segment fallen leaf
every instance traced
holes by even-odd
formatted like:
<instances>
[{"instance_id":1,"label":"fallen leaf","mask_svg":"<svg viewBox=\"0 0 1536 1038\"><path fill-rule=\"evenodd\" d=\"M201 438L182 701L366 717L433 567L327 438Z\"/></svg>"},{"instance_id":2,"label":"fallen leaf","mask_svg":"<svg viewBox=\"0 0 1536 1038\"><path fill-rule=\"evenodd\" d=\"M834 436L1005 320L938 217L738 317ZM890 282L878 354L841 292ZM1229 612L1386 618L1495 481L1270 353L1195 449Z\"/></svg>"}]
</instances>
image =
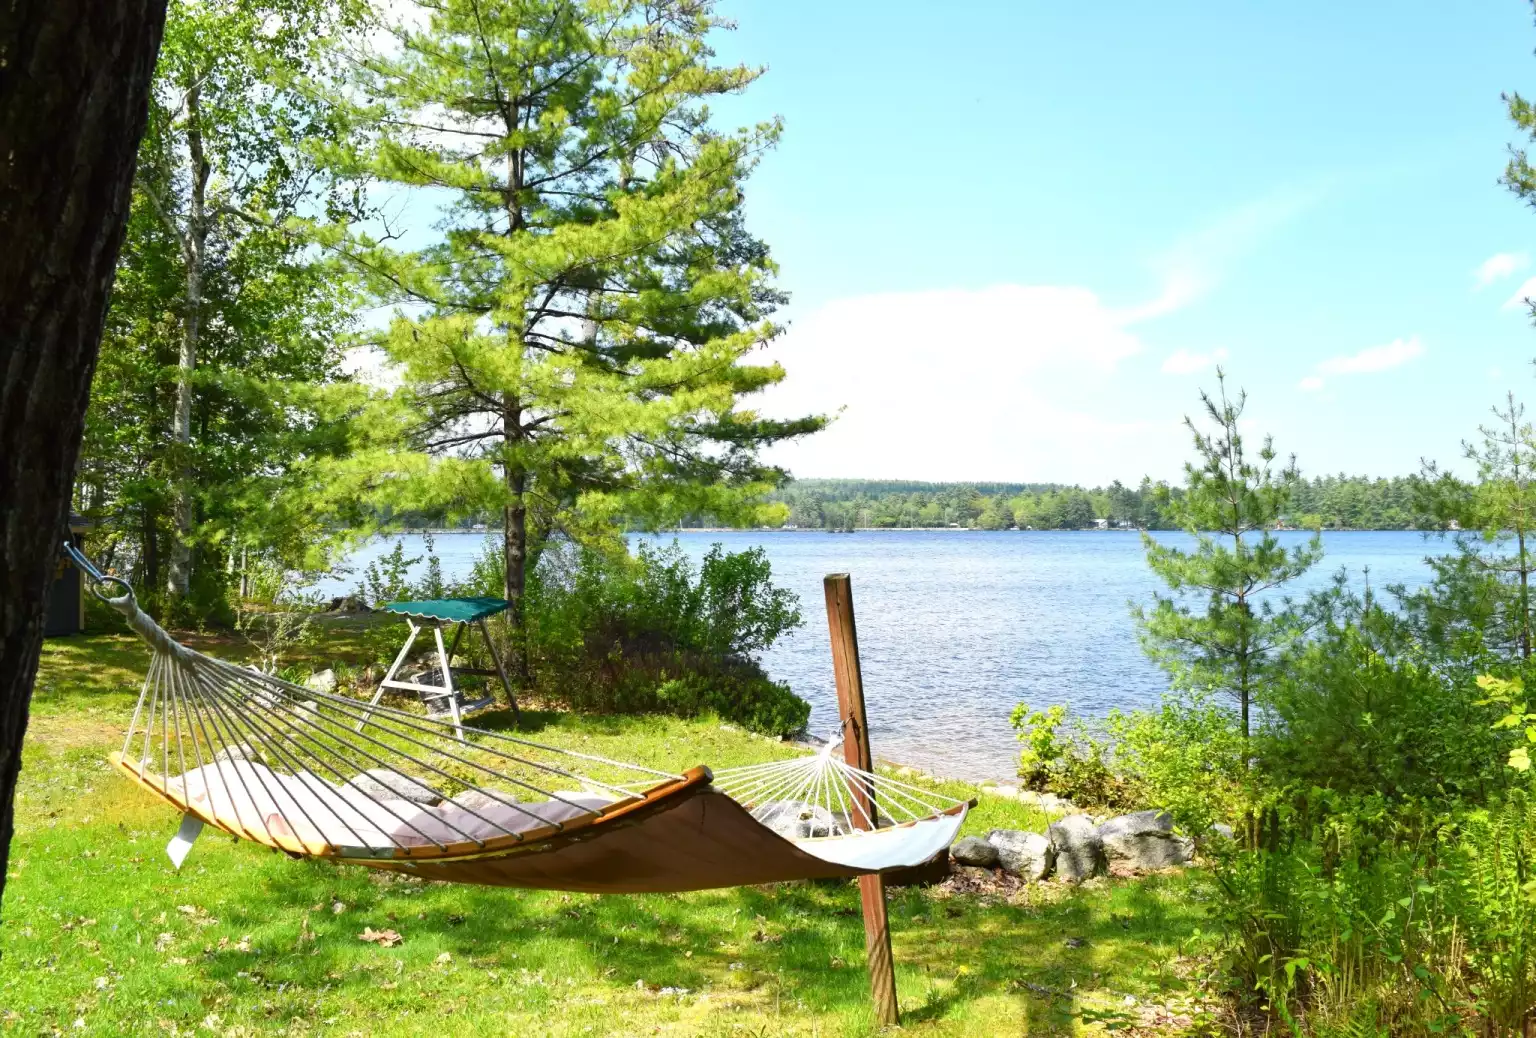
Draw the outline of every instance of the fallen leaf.
<instances>
[{"instance_id":1,"label":"fallen leaf","mask_svg":"<svg viewBox=\"0 0 1536 1038\"><path fill-rule=\"evenodd\" d=\"M391 929L379 931L370 927L366 927L358 936L363 942L375 943L384 948L390 948L399 945L403 940L402 935Z\"/></svg>"},{"instance_id":2,"label":"fallen leaf","mask_svg":"<svg viewBox=\"0 0 1536 1038\"><path fill-rule=\"evenodd\" d=\"M447 964L452 961L452 957L451 953L445 951L438 956L436 960L437 964Z\"/></svg>"}]
</instances>

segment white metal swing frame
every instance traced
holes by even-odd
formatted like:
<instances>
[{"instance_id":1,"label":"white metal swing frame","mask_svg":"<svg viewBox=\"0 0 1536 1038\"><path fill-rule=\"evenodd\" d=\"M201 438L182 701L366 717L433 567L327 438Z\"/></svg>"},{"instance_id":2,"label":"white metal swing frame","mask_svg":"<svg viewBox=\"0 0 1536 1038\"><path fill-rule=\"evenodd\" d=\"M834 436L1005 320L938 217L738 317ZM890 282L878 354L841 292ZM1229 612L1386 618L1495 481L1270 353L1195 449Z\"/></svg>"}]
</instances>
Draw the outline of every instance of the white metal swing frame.
<instances>
[{"instance_id":1,"label":"white metal swing frame","mask_svg":"<svg viewBox=\"0 0 1536 1038\"><path fill-rule=\"evenodd\" d=\"M468 701L463 700L462 691L455 688L453 678L455 673L499 678L516 718L520 712L502 662L483 618L472 620L436 621L418 624L416 617L403 613L411 631L354 729L361 733L388 688L417 692L430 715L451 717L457 739L464 741L462 718L494 705L494 697L490 695ZM418 635L430 625L433 633L438 670L443 683L438 685L398 680L396 675L404 665ZM495 664L495 670L452 666L452 659L456 653L465 628L472 624L478 629ZM449 625L456 628L452 642L446 649L442 630ZM433 709L444 701L447 709Z\"/></svg>"}]
</instances>

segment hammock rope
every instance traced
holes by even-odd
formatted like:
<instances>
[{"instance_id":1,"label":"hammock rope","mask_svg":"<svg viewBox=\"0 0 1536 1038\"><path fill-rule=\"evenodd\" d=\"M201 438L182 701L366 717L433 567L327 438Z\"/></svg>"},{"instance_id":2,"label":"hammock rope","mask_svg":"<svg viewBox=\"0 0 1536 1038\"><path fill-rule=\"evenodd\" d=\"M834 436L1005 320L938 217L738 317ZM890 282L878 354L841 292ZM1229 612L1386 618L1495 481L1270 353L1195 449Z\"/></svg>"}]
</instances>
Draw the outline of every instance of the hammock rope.
<instances>
[{"instance_id":1,"label":"hammock rope","mask_svg":"<svg viewBox=\"0 0 1536 1038\"><path fill-rule=\"evenodd\" d=\"M178 642L138 607L130 585L102 574L70 544L65 546L100 598L121 613L153 652L115 767L188 817L170 850L177 865L202 823L296 856L334 857L437 879L593 891L680 890L820 876L857 875L923 861L952 841L969 803L855 767L840 758L840 735L807 756L722 770L665 771L514 735L303 686L203 654Z\"/></svg>"}]
</instances>

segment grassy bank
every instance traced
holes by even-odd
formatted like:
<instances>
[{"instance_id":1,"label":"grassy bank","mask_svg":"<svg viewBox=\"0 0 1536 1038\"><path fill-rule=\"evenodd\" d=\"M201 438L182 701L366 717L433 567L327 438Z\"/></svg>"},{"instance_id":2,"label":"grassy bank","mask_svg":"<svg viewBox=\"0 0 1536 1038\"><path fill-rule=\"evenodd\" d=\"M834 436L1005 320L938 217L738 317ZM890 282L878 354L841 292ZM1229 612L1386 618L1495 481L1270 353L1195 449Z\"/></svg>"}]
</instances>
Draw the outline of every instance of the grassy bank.
<instances>
[{"instance_id":1,"label":"grassy bank","mask_svg":"<svg viewBox=\"0 0 1536 1038\"><path fill-rule=\"evenodd\" d=\"M861 1035L875 1032L869 1011L857 890L849 883L816 883L675 895L606 897L426 884L407 878L303 861L207 834L178 874L162 852L177 819L108 770L102 756L122 737L148 654L127 635L51 641L45 650L25 753L18 823L0 933L0 1030L6 1033L167 1034L485 1034ZM1166 1029L1169 1016L1187 1015L1197 972L1203 883L1193 874L1107 882L1073 893L1052 885L1005 893L966 882L893 892L891 916L905 1029L914 1034L1057 1033ZM706 721L597 717L530 711L523 729L541 740L672 768L700 763L727 766L793 753L792 749ZM985 798L967 828L1044 826L1034 808ZM395 931L402 940L389 948L358 939L364 929ZM235 644L215 644L211 651L238 656ZM953 795L972 795L968 786L948 784Z\"/></svg>"}]
</instances>

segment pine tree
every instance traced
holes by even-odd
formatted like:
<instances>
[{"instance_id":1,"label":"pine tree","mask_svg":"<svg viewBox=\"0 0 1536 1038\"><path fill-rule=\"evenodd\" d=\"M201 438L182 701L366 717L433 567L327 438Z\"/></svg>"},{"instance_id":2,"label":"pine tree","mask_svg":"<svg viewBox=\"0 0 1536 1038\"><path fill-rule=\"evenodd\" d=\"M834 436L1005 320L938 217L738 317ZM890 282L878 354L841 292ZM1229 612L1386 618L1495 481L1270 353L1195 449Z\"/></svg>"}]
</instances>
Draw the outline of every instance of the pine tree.
<instances>
[{"instance_id":1,"label":"pine tree","mask_svg":"<svg viewBox=\"0 0 1536 1038\"><path fill-rule=\"evenodd\" d=\"M1456 540L1457 551L1429 560L1440 594L1414 597L1436 637L1467 636L1496 657L1532 658L1533 640L1531 584L1536 571L1536 432L1525 416L1525 409L1510 392L1504 407L1491 409L1497 424L1479 427L1482 443L1463 443L1463 456L1475 466L1476 482L1466 482L1432 464L1425 464L1418 506L1442 525L1480 533L1480 537L1461 537Z\"/></svg>"},{"instance_id":2,"label":"pine tree","mask_svg":"<svg viewBox=\"0 0 1536 1038\"><path fill-rule=\"evenodd\" d=\"M1179 687L1223 690L1238 700L1243 739L1250 736L1252 706L1280 652L1297 638L1303 629L1296 609L1265 596L1303 574L1323 556L1320 536L1287 552L1273 533L1300 478L1294 460L1277 470L1272 440L1266 437L1256 457L1248 454L1239 426L1247 395L1228 398L1224 372L1218 369L1218 397L1202 392L1201 399L1213 430L1206 432L1188 418L1197 460L1185 465L1187 489L1182 497L1168 500L1167 516L1194 540L1193 550L1179 549L1142 533L1148 567L1170 588L1171 595L1157 595L1152 609L1135 608L1143 646Z\"/></svg>"},{"instance_id":3,"label":"pine tree","mask_svg":"<svg viewBox=\"0 0 1536 1038\"><path fill-rule=\"evenodd\" d=\"M335 487L386 509L460 515L496 511L502 515L506 596L513 628L522 631L526 574L552 532L599 539L625 523L656 527L693 514L735 521L757 516L762 493L781 482L782 473L758 462L758 447L821 428L822 418L774 422L738 403L784 376L778 365L746 362L778 330L767 318L781 301L766 247L744 229L742 181L781 131L775 122L727 134L712 128L706 99L741 91L759 75L755 69L714 66L706 37L722 22L699 0L444 0L427 6L425 26L397 25L389 53L366 56L351 99L370 123L374 146L335 156L342 168L439 206L441 241L409 254L359 236L339 244L400 308L378 343L399 387L362 405L367 439Z\"/></svg>"}]
</instances>

